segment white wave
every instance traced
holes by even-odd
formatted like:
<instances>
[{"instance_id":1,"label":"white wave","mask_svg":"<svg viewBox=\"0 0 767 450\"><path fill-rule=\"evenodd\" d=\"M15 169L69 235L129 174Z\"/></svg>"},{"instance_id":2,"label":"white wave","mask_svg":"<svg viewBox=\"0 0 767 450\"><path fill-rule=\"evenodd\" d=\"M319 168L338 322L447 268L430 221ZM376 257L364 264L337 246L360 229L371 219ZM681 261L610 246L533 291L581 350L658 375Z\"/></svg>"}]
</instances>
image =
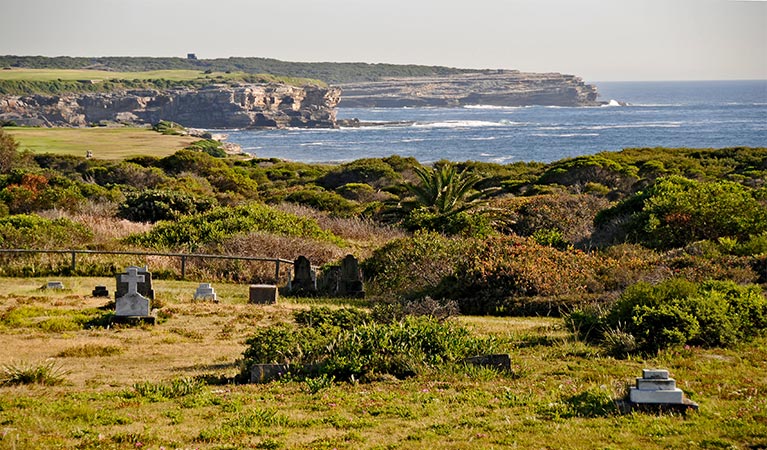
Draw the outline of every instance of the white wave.
<instances>
[{"instance_id":1,"label":"white wave","mask_svg":"<svg viewBox=\"0 0 767 450\"><path fill-rule=\"evenodd\" d=\"M426 140L427 139L419 138L410 138L406 139L403 139L397 142L403 143L422 142Z\"/></svg>"},{"instance_id":2,"label":"white wave","mask_svg":"<svg viewBox=\"0 0 767 450\"><path fill-rule=\"evenodd\" d=\"M326 142L311 142L309 143L302 143L298 145L303 147L307 146L323 146L327 144Z\"/></svg>"},{"instance_id":3,"label":"white wave","mask_svg":"<svg viewBox=\"0 0 767 450\"><path fill-rule=\"evenodd\" d=\"M494 136L490 136L488 137L482 137L468 138L465 140L472 141L489 141L498 139Z\"/></svg>"},{"instance_id":4,"label":"white wave","mask_svg":"<svg viewBox=\"0 0 767 450\"><path fill-rule=\"evenodd\" d=\"M515 159L515 157L510 155L511 156L507 156L492 158L489 161L500 164L504 163L511 160Z\"/></svg>"},{"instance_id":5,"label":"white wave","mask_svg":"<svg viewBox=\"0 0 767 450\"><path fill-rule=\"evenodd\" d=\"M568 133L556 134L538 133L534 133L530 136L541 137L592 137L599 136L599 133Z\"/></svg>"},{"instance_id":6,"label":"white wave","mask_svg":"<svg viewBox=\"0 0 767 450\"><path fill-rule=\"evenodd\" d=\"M622 106L621 103L616 100L612 99L610 99L608 103L605 105L603 106L609 107L613 107Z\"/></svg>"},{"instance_id":7,"label":"white wave","mask_svg":"<svg viewBox=\"0 0 767 450\"><path fill-rule=\"evenodd\" d=\"M678 128L682 126L682 122L639 122L641 123L629 124L618 124L600 125L580 127L579 129L592 130L618 129L635 128Z\"/></svg>"},{"instance_id":8,"label":"white wave","mask_svg":"<svg viewBox=\"0 0 767 450\"><path fill-rule=\"evenodd\" d=\"M464 105L463 108L468 109L477 109L498 110L506 110L519 109L523 106L508 106L486 105L478 104L476 105Z\"/></svg>"},{"instance_id":9,"label":"white wave","mask_svg":"<svg viewBox=\"0 0 767 450\"><path fill-rule=\"evenodd\" d=\"M486 157L494 156L495 155L487 153L481 152L479 156Z\"/></svg>"},{"instance_id":10,"label":"white wave","mask_svg":"<svg viewBox=\"0 0 767 450\"><path fill-rule=\"evenodd\" d=\"M416 123L411 126L418 128L466 128L489 127L495 127L503 125L497 122L468 120L457 120L453 121L436 122Z\"/></svg>"}]
</instances>

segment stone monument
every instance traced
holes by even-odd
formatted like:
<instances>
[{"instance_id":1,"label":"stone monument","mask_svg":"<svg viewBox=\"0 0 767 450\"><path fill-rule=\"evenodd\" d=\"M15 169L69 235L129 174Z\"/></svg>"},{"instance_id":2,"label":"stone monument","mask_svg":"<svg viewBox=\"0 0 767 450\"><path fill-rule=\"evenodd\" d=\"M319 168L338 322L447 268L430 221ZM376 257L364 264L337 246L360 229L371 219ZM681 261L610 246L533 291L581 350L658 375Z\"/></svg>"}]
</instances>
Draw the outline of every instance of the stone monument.
<instances>
[{"instance_id":1,"label":"stone monument","mask_svg":"<svg viewBox=\"0 0 767 450\"><path fill-rule=\"evenodd\" d=\"M278 300L279 294L278 289L276 285L270 285L261 284L257 285L249 285L249 303L256 304L276 304Z\"/></svg>"},{"instance_id":2,"label":"stone monument","mask_svg":"<svg viewBox=\"0 0 767 450\"><path fill-rule=\"evenodd\" d=\"M95 297L109 297L109 292L106 286L101 285L97 285L92 292L92 296Z\"/></svg>"},{"instance_id":3,"label":"stone monument","mask_svg":"<svg viewBox=\"0 0 767 450\"><path fill-rule=\"evenodd\" d=\"M138 267L128 267L126 270L127 274L120 275L120 282L127 284L127 292L122 296L116 299L115 303L116 309L113 321L122 323L129 322L146 322L154 324L155 318L150 315L150 299L144 296L137 291L138 283L145 283L145 276L138 273Z\"/></svg>"},{"instance_id":4,"label":"stone monument","mask_svg":"<svg viewBox=\"0 0 767 450\"><path fill-rule=\"evenodd\" d=\"M291 285L291 293L315 294L317 290L316 273L312 270L310 260L304 256L299 256L294 262L294 276Z\"/></svg>"},{"instance_id":5,"label":"stone monument","mask_svg":"<svg viewBox=\"0 0 767 450\"><path fill-rule=\"evenodd\" d=\"M364 297L365 294L363 284L362 277L358 261L353 255L349 254L342 260L340 278L338 284L338 295L354 297Z\"/></svg>"},{"instance_id":6,"label":"stone monument","mask_svg":"<svg viewBox=\"0 0 767 450\"><path fill-rule=\"evenodd\" d=\"M154 300L154 292L152 286L152 279L151 272L148 271L147 267L129 266L124 274L116 274L116 280L117 282L115 292L115 299L122 297L129 291L128 284L122 280L123 275L127 275L130 269L136 269L136 274L142 276L141 280L137 285L137 292L143 296L148 298Z\"/></svg>"},{"instance_id":7,"label":"stone monument","mask_svg":"<svg viewBox=\"0 0 767 450\"><path fill-rule=\"evenodd\" d=\"M651 410L657 410L661 411L674 410L681 412L691 409L697 410L699 405L685 398L682 390L676 387L675 380L669 377L669 373L667 370L655 369L643 369L642 374L642 378L636 378L636 387L630 387L629 396L629 403L632 409Z\"/></svg>"},{"instance_id":8,"label":"stone monument","mask_svg":"<svg viewBox=\"0 0 767 450\"><path fill-rule=\"evenodd\" d=\"M195 292L194 296L194 300L210 301L218 303L217 295L214 290L210 283L201 283Z\"/></svg>"}]
</instances>

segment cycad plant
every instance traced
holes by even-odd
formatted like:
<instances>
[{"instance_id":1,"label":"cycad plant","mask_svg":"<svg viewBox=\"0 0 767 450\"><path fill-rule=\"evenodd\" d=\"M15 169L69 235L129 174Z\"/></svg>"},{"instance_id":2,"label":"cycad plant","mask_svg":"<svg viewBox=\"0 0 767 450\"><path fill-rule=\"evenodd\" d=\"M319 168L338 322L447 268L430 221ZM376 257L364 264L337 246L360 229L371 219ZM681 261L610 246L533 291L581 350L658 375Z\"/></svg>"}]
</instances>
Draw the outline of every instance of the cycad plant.
<instances>
[{"instance_id":1,"label":"cycad plant","mask_svg":"<svg viewBox=\"0 0 767 450\"><path fill-rule=\"evenodd\" d=\"M475 173L467 173L466 169L459 172L453 164L447 163L433 168L414 167L414 169L420 181L419 185L409 184L404 185L416 197L407 204L411 209L425 207L431 212L441 215L453 215L479 206L484 202L483 198L498 188L490 188L478 191L474 189L475 185L483 179Z\"/></svg>"}]
</instances>

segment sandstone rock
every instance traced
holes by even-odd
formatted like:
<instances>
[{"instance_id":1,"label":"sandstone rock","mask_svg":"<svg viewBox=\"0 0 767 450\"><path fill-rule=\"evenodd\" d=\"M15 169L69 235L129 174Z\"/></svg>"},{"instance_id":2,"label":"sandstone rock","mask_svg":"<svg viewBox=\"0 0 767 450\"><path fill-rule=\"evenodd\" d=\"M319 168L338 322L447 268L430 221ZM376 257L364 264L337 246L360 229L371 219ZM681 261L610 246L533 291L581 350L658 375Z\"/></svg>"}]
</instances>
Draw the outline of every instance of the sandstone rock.
<instances>
[{"instance_id":1,"label":"sandstone rock","mask_svg":"<svg viewBox=\"0 0 767 450\"><path fill-rule=\"evenodd\" d=\"M339 106L346 107L455 107L467 105L517 106L539 105L554 106L593 106L603 104L596 100L598 95L595 86L586 84L578 77L556 73L527 73L516 71L491 71L493 72L473 73L434 77L394 78L381 81L340 84L344 94Z\"/></svg>"},{"instance_id":2,"label":"sandstone rock","mask_svg":"<svg viewBox=\"0 0 767 450\"><path fill-rule=\"evenodd\" d=\"M242 84L237 86L213 85L200 89L175 89L163 91L147 90L133 90L93 94L68 94L57 96L36 95L21 97L0 97L0 120L12 120L20 124L32 124L52 126L86 126L93 123L114 122L136 125L153 124L163 120L173 121L187 127L210 128L304 127L321 128L333 128L337 126L335 108L340 98L340 89L311 86L300 87L281 84Z\"/></svg>"}]
</instances>

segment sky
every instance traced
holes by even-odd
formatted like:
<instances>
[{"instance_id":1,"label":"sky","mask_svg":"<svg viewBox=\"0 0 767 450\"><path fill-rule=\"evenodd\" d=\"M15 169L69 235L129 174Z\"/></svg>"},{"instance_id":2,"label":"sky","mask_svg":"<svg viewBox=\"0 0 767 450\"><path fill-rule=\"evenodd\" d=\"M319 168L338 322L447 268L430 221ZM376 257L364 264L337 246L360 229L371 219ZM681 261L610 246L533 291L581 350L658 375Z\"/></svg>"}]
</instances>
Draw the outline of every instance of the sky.
<instances>
[{"instance_id":1,"label":"sky","mask_svg":"<svg viewBox=\"0 0 767 450\"><path fill-rule=\"evenodd\" d=\"M588 81L767 79L767 1L703 0L232 0L27 0L4 2L0 19L0 55L88 56L180 56L193 52L200 58L239 56L267 57L290 61L327 61L437 65L466 68L515 69L534 72L559 72L577 75Z\"/></svg>"}]
</instances>

